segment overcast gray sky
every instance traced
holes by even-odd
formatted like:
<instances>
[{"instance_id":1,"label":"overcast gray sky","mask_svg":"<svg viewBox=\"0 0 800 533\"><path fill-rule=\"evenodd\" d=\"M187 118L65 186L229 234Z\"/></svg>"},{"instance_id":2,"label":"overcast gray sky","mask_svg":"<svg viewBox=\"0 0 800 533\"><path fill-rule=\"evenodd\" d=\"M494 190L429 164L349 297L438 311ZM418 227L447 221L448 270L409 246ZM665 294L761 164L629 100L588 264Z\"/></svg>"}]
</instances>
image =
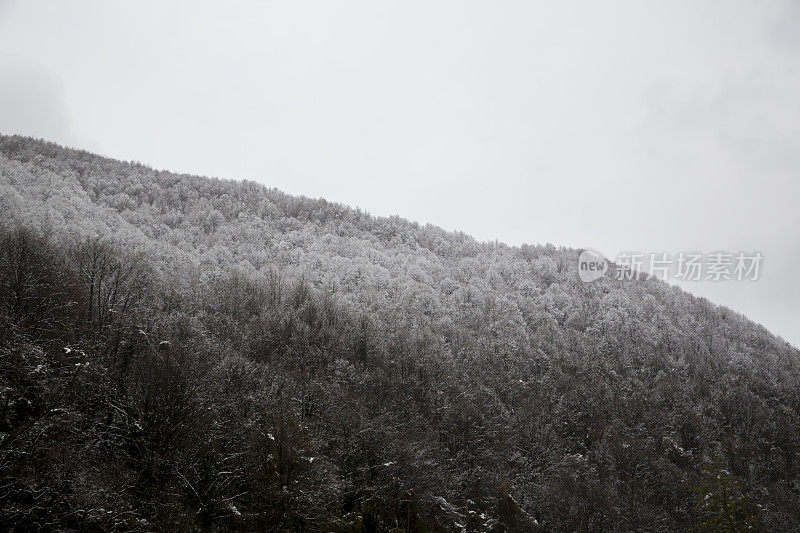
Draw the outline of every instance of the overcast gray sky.
<instances>
[{"instance_id":1,"label":"overcast gray sky","mask_svg":"<svg viewBox=\"0 0 800 533\"><path fill-rule=\"evenodd\" d=\"M164 169L231 178L250 178L288 192L338 201L381 215L393 214L470 233L479 239L592 247L612 256L625 249L648 252L713 251L761 251L765 257L759 282L687 283L686 288L747 315L800 346L800 237L800 5L797 1L541 2L329 2L52 2L0 0L0 132L31 135Z\"/></svg>"}]
</instances>

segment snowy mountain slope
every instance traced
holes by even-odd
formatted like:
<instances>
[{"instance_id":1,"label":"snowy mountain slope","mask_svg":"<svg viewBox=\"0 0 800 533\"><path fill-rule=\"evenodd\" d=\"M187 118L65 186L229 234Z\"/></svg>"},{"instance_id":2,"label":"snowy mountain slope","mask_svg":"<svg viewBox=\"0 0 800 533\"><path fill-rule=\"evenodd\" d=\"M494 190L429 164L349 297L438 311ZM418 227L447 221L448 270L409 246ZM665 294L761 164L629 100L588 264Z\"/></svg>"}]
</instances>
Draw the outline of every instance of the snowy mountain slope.
<instances>
[{"instance_id":1,"label":"snowy mountain slope","mask_svg":"<svg viewBox=\"0 0 800 533\"><path fill-rule=\"evenodd\" d=\"M39 509L65 520L84 497L97 507L109 492L137 519L169 527L197 524L249 529L269 527L387 531L393 527L457 529L686 529L714 510L695 506L693 487L707 487L704 466L728 469L745 517L756 516L770 529L799 527L799 351L742 316L654 280L579 282L576 271L578 251L546 245L510 247L395 218L378 218L338 204L287 195L256 184L173 174L25 138L0 136L0 204L7 265L12 265L21 226L54 263L45 271L73 287L55 324L78 323L69 335L96 368L83 384L97 402L91 407L71 399L70 416L83 424L84 432L70 433L59 418L6 410L4 430L8 436L24 423L51 424L60 449L92 440L81 458L94 469L85 494L67 491L65 510ZM14 375L28 367L9 356L29 350L54 371L40 385L40 405L70 380L58 371L64 334L29 332L36 320L14 311L6 289L5 363ZM101 248L115 265L115 287L137 280L122 312L117 297L91 304L104 289L85 275ZM190 414L192 432L165 436L165 428ZM8 406L24 390L22 377L5 383ZM18 453L9 464L23 472L33 458ZM25 504L5 501L5 520ZM18 475L15 482L32 487L42 479ZM151 407L159 398L171 406L165 413ZM113 525L98 515L90 518L102 529ZM165 487L174 495L162 501L154 495ZM63 475L73 485L80 475L68 469ZM746 508L750 500L762 505L760 513ZM117 527L141 524L121 517ZM153 368L174 376L165 382ZM134 448L149 452L109 453Z\"/></svg>"}]
</instances>

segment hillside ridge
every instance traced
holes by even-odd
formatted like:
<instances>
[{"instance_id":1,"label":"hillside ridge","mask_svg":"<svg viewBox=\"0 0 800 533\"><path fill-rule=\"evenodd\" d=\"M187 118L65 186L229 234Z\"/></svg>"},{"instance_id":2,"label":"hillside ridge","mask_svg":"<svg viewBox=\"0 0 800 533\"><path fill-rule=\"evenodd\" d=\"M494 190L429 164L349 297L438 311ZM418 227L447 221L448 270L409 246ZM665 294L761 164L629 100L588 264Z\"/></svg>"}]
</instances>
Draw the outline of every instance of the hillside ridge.
<instances>
[{"instance_id":1,"label":"hillside ridge","mask_svg":"<svg viewBox=\"0 0 800 533\"><path fill-rule=\"evenodd\" d=\"M375 217L344 205L289 195L256 183L174 174L17 136L0 136L0 435L1 473L10 485L0 498L0 526L50 524L56 529L225 529L366 532L413 531L687 530L713 518L731 494L738 525L777 531L800 529L800 351L743 316L656 279L579 281L576 249L546 245L506 246L394 217Z\"/></svg>"}]
</instances>

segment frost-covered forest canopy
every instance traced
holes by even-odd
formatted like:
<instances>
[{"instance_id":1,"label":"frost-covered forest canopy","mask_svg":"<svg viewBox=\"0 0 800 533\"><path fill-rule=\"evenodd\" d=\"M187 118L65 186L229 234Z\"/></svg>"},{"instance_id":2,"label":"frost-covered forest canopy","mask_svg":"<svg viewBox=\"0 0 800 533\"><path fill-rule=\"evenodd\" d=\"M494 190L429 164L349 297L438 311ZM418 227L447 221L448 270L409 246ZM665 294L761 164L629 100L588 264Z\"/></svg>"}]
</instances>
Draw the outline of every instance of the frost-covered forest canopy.
<instances>
[{"instance_id":1,"label":"frost-covered forest canopy","mask_svg":"<svg viewBox=\"0 0 800 533\"><path fill-rule=\"evenodd\" d=\"M378 218L338 204L290 196L257 184L174 174L17 136L0 136L0 530L137 530L237 529L279 531L532 531L800 529L800 353L743 316L655 280L580 282L576 274L577 250L546 245L511 247L395 218Z\"/></svg>"}]
</instances>

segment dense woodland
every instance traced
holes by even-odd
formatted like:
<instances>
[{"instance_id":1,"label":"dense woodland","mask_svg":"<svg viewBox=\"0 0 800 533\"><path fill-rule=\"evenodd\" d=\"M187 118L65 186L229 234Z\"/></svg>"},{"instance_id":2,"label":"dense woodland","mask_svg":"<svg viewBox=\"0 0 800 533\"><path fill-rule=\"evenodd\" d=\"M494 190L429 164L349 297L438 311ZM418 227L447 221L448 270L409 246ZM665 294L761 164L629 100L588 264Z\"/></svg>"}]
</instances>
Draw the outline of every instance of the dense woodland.
<instances>
[{"instance_id":1,"label":"dense woodland","mask_svg":"<svg viewBox=\"0 0 800 533\"><path fill-rule=\"evenodd\" d=\"M174 174L21 137L0 136L0 529L100 531L240 530L369 532L466 531L800 530L800 352L740 315L656 280L579 282L576 271L578 251L546 245L511 247L394 218L380 218L330 202L290 196L257 184Z\"/></svg>"}]
</instances>

